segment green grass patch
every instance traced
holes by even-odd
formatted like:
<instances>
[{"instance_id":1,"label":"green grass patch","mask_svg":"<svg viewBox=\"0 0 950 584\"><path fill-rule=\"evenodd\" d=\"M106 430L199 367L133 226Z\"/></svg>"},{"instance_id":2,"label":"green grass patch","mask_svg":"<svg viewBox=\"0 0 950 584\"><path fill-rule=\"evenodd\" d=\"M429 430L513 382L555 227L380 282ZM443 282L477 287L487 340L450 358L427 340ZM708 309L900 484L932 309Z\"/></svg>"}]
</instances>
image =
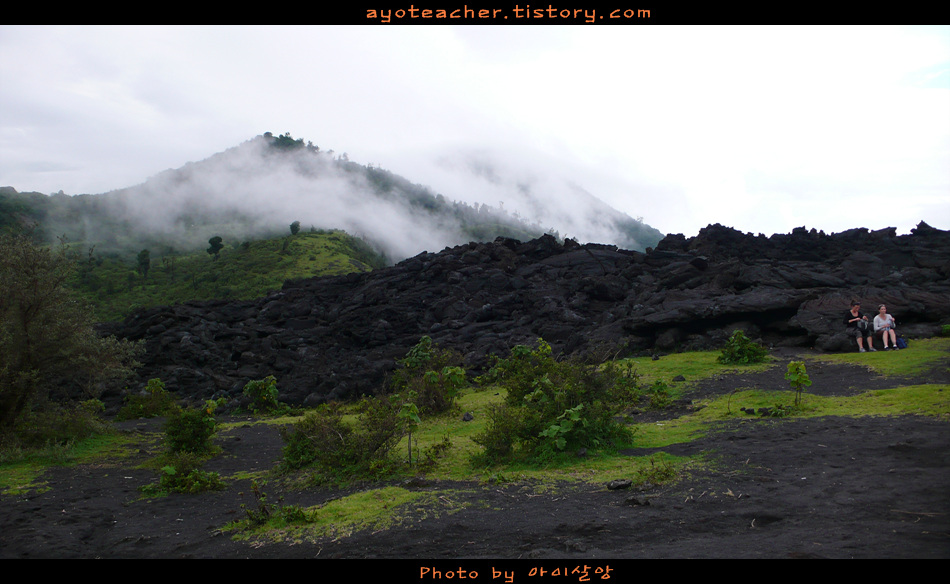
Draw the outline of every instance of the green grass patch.
<instances>
[{"instance_id":1,"label":"green grass patch","mask_svg":"<svg viewBox=\"0 0 950 584\"><path fill-rule=\"evenodd\" d=\"M259 538L271 541L313 541L324 538L342 538L363 530L380 531L463 509L466 505L458 500L452 490L412 491L401 487L386 486L366 490L332 500L322 505L303 508L294 508L292 513L280 513L278 507L263 524L248 520L240 520L227 525L224 530L234 532L235 539L246 540Z\"/></svg>"},{"instance_id":2,"label":"green grass patch","mask_svg":"<svg viewBox=\"0 0 950 584\"><path fill-rule=\"evenodd\" d=\"M42 477L48 468L58 466L70 466L110 460L115 464L116 459L122 459L131 455L135 439L117 434L98 434L70 444L49 446L35 449L6 451L0 453L0 495L17 495L32 492L41 492L47 489Z\"/></svg>"},{"instance_id":3,"label":"green grass patch","mask_svg":"<svg viewBox=\"0 0 950 584\"><path fill-rule=\"evenodd\" d=\"M896 351L858 352L813 356L807 357L809 361L863 365L882 376L906 377L924 374L936 367L941 367L945 370L950 370L950 338L934 337L936 338L910 340L908 349Z\"/></svg>"},{"instance_id":4,"label":"green grass patch","mask_svg":"<svg viewBox=\"0 0 950 584\"><path fill-rule=\"evenodd\" d=\"M802 406L792 410L791 418L883 416L918 415L931 416L950 420L950 386L943 384L927 384L864 392L854 396L820 396L804 393ZM793 391L767 391L748 389L731 394L701 401L702 408L690 414L668 421L640 424L636 426L637 446L655 448L692 441L715 429L715 423L732 420L761 420L758 416L749 415L740 409L774 408L778 406L793 407L795 395Z\"/></svg>"},{"instance_id":5,"label":"green grass patch","mask_svg":"<svg viewBox=\"0 0 950 584\"><path fill-rule=\"evenodd\" d=\"M650 385L657 381L662 381L669 386L675 400L702 380L713 376L764 371L776 366L775 360L770 357L763 363L744 365L724 365L717 362L721 352L711 351L680 353L665 355L654 361L651 357L642 357L626 359L621 362L633 362L644 386ZM680 375L685 378L685 382L673 382L673 379Z\"/></svg>"}]
</instances>

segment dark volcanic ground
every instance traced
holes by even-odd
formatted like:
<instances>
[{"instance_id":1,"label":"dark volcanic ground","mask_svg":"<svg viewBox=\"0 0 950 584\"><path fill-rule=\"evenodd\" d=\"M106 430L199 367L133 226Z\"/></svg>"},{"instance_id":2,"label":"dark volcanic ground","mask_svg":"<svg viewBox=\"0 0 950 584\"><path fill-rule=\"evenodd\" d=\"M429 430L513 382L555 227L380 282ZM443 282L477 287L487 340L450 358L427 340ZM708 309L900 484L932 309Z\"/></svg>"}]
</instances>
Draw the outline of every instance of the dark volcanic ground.
<instances>
[{"instance_id":1,"label":"dark volcanic ground","mask_svg":"<svg viewBox=\"0 0 950 584\"><path fill-rule=\"evenodd\" d=\"M614 566L616 578L635 568L621 559L660 558L950 558L950 421L945 417L898 416L793 420L750 418L726 424L703 439L663 449L674 454L704 453L717 462L715 471L699 471L673 486L610 490L600 485L540 493L525 485L461 485L455 504L468 500L473 504L455 513L426 518L412 517L400 527L314 543L235 542L220 528L243 515L242 504L249 504L248 481L231 480L225 492L140 499L139 486L155 481L155 472L134 468L141 460L135 457L102 464L54 468L44 477L49 490L0 498L0 558L402 558L391 578L419 579L415 563L441 559L456 567L486 567L476 559L509 560L507 565L527 570L538 562L592 567ZM205 467L226 477L240 471L269 470L279 458L282 442L275 427L258 425L227 432L218 438L224 451ZM944 379L887 380L850 366L823 365L810 391L816 394L852 394L869 389ZM731 391L736 385L788 389L779 368L739 380L725 376L700 385L696 396ZM316 505L335 495L329 491L285 492L286 503ZM157 428L156 421L129 424L142 429ZM419 490L447 486L420 484Z\"/></svg>"}]
</instances>

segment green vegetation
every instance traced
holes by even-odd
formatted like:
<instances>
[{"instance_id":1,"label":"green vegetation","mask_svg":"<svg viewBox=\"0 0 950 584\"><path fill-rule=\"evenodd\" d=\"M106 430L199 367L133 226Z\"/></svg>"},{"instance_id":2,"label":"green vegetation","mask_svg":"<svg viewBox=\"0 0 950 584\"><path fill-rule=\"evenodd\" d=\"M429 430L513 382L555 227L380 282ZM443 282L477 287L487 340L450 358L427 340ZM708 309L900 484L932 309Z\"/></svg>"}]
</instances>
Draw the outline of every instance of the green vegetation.
<instances>
[{"instance_id":1,"label":"green vegetation","mask_svg":"<svg viewBox=\"0 0 950 584\"><path fill-rule=\"evenodd\" d=\"M255 500L255 505L250 508L246 505L242 505L246 515L246 519L231 525L231 529L252 527L254 528L281 529L294 524L306 524L315 520L314 513L292 505L284 506L281 499L276 504L268 502L268 497L263 488L266 484L266 480L260 484L254 479L251 485L251 492Z\"/></svg>"},{"instance_id":2,"label":"green vegetation","mask_svg":"<svg viewBox=\"0 0 950 584\"><path fill-rule=\"evenodd\" d=\"M0 448L0 496L8 496L48 490L46 484L42 477L46 470L51 467L91 464L102 466L117 466L134 451L138 449L138 445L133 440L112 431L111 427L100 421L99 432L60 443L51 442L29 447L21 447L6 445Z\"/></svg>"},{"instance_id":3,"label":"green vegetation","mask_svg":"<svg viewBox=\"0 0 950 584\"><path fill-rule=\"evenodd\" d=\"M768 356L768 350L764 347L748 338L742 330L735 330L728 340L717 362L723 364L751 364L764 362Z\"/></svg>"},{"instance_id":4,"label":"green vegetation","mask_svg":"<svg viewBox=\"0 0 950 584\"><path fill-rule=\"evenodd\" d=\"M27 235L0 235L0 443L20 440L35 431L38 417L48 416L79 420L83 411L61 412L63 408L49 398L54 391L69 385L85 390L90 397L95 397L93 389L98 381L110 378L122 378L132 371L140 346L111 337L102 338L94 332L92 312L64 287L76 263L67 255L65 244L53 249L36 246ZM32 418L28 425L22 424L26 417ZM71 404L65 409L76 409Z\"/></svg>"},{"instance_id":5,"label":"green vegetation","mask_svg":"<svg viewBox=\"0 0 950 584\"><path fill-rule=\"evenodd\" d=\"M939 367L946 371L950 371L946 356L950 349L950 338L941 337L926 339L917 339L912 341L909 349L896 352L852 353L831 354L809 357L814 362L846 363L865 366L878 374L893 377L910 377L922 374Z\"/></svg>"},{"instance_id":6,"label":"green vegetation","mask_svg":"<svg viewBox=\"0 0 950 584\"><path fill-rule=\"evenodd\" d=\"M316 231L273 239L238 242L229 247L225 241L212 256L217 261L208 261L214 245L206 253L199 251L184 253L170 251L162 254L160 260L150 260L153 265L150 270L141 271L140 256L129 256L128 260L115 255L90 257L78 263L78 269L66 284L93 307L98 321L120 320L136 309L195 300L230 299L255 299L279 289L286 280L315 276L339 275L370 270L384 266L387 261L364 242L341 231L321 232Z\"/></svg>"},{"instance_id":7,"label":"green vegetation","mask_svg":"<svg viewBox=\"0 0 950 584\"><path fill-rule=\"evenodd\" d=\"M306 508L280 503L270 504L262 486L255 483L252 487L252 493L255 498L255 507L245 509L247 518L226 525L224 529L233 532L236 539L246 540L262 537L277 541L283 540L298 541L346 537L357 531L366 529L385 530L410 521L415 517L437 516L454 513L464 509L466 505L458 500L457 491L441 490L421 492L393 486L388 486L359 492L332 500L322 505Z\"/></svg>"},{"instance_id":8,"label":"green vegetation","mask_svg":"<svg viewBox=\"0 0 950 584\"><path fill-rule=\"evenodd\" d=\"M248 409L255 414L279 414L288 411L290 407L278 401L279 394L277 388L277 379L272 375L260 380L252 380L245 385L242 392L245 397L249 399Z\"/></svg>"},{"instance_id":9,"label":"green vegetation","mask_svg":"<svg viewBox=\"0 0 950 584\"><path fill-rule=\"evenodd\" d=\"M609 363L601 367L572 360L558 361L552 355L550 346L540 338L536 350L521 345L514 348L509 358L497 361L489 372L481 378L482 383L502 384L507 390L505 401L488 412L489 424L484 432L472 439L485 449L479 460L488 464L517 460L549 461L580 449L597 449L612 445L628 444L633 436L617 418L624 410L639 401L638 378L632 370Z\"/></svg>"},{"instance_id":10,"label":"green vegetation","mask_svg":"<svg viewBox=\"0 0 950 584\"><path fill-rule=\"evenodd\" d=\"M200 467L219 451L214 442L222 430L210 402L196 409L176 406L159 379L152 379L142 394L128 397L118 419L167 416L162 438L144 437L161 445L147 465L157 471L157 481L141 488L147 496L217 490L234 480L251 480L251 503L244 507L245 516L226 527L242 537L301 539L344 536L358 529L384 529L426 517L459 511L485 484L508 483L528 490L569 489L626 477L638 484L670 482L716 462L703 456L677 457L661 451L665 446L687 442L720 429L725 421L754 423L743 410L767 408L773 417L868 416L918 415L950 417L950 385L916 384L840 397L803 396L811 381L807 374L828 361L861 364L884 376L909 377L947 366L950 337L914 340L909 351L819 356L792 362L785 373L790 391L770 391L738 386L730 394L697 400L685 414L660 422L633 424L627 416L632 408L664 409L688 394L703 377L759 371L775 366L761 347L736 330L722 352L701 352L593 363L554 358L549 345L539 338L536 347L516 346L507 358L495 358L490 369L472 382L459 355L436 347L426 336L402 358L386 390L390 392L347 404L329 403L292 418L279 399L276 376L250 382L244 388L254 422L278 425L285 445L277 468L237 477L221 477ZM42 471L52 465L110 461L137 451L142 443L112 433L95 399L56 408L40 399L42 407L25 409L0 449L0 493L22 493L43 488ZM146 269L141 251L120 273L138 291L161 282L190 284L189 265L213 272L257 255L300 259L316 245L348 245L345 233L299 233L285 238L223 247L216 262L201 250ZM272 501L264 491L275 484L285 489L314 484L348 487L349 494L317 506L301 507ZM393 485L419 475L458 486L415 491ZM87 281L106 272L109 262L85 262ZM631 446L662 449L649 456L628 456L621 451ZM13 326L5 323L0 340L12 348ZM0 369L9 384L9 370L8 360ZM5 311L16 305L0 296ZM59 372L83 360L57 365ZM29 372L21 378L42 378Z\"/></svg>"},{"instance_id":11,"label":"green vegetation","mask_svg":"<svg viewBox=\"0 0 950 584\"><path fill-rule=\"evenodd\" d=\"M213 452L213 444L212 440L217 430L217 422L214 415L214 404L210 402L204 407L173 408L170 413L165 424L166 444L169 452L174 454L187 453L202 455Z\"/></svg>"},{"instance_id":12,"label":"green vegetation","mask_svg":"<svg viewBox=\"0 0 950 584\"><path fill-rule=\"evenodd\" d=\"M205 458L191 452L176 452L167 454L160 458L161 464L158 483L143 485L142 490L146 496L160 496L170 493L177 493L192 494L223 489L227 486L218 473L205 471L200 468Z\"/></svg>"},{"instance_id":13,"label":"green vegetation","mask_svg":"<svg viewBox=\"0 0 950 584\"><path fill-rule=\"evenodd\" d=\"M412 396L410 400L416 407L417 414L428 415L445 413L451 409L460 389L467 383L465 371L461 366L463 357L455 351L433 347L431 337L425 336L420 339L419 343L408 352L406 357L397 361L399 367L393 375L390 381L391 388L398 393L403 392Z\"/></svg>"},{"instance_id":14,"label":"green vegetation","mask_svg":"<svg viewBox=\"0 0 950 584\"><path fill-rule=\"evenodd\" d=\"M125 403L116 416L117 421L157 417L168 414L175 406L174 396L165 389L165 385L158 377L148 380L145 390L140 394L129 395L125 399Z\"/></svg>"},{"instance_id":15,"label":"green vegetation","mask_svg":"<svg viewBox=\"0 0 950 584\"><path fill-rule=\"evenodd\" d=\"M805 364L801 361L793 361L788 364L785 379L788 380L795 393L795 407L801 406L801 395L804 388L813 384L806 372Z\"/></svg>"},{"instance_id":16,"label":"green vegetation","mask_svg":"<svg viewBox=\"0 0 950 584\"><path fill-rule=\"evenodd\" d=\"M164 451L151 464L159 469L159 479L157 484L149 484L142 487L143 493L148 496L160 496L170 493L198 493L206 491L223 489L227 486L217 473L202 470L201 466L206 459L218 453L220 448L212 442L218 430L218 424L214 414L215 406L214 402L207 402L204 407L190 407L182 408L175 405L168 410L164 428Z\"/></svg>"},{"instance_id":17,"label":"green vegetation","mask_svg":"<svg viewBox=\"0 0 950 584\"><path fill-rule=\"evenodd\" d=\"M389 455L402 437L404 429L395 407L384 397L365 398L355 405L355 421L344 419L344 415L354 411L337 403L325 404L306 414L303 419L286 428L280 430L285 443L282 466L287 471L306 469L312 473L311 483L342 483L353 480L380 480L390 476L396 471L396 463Z\"/></svg>"}]
</instances>

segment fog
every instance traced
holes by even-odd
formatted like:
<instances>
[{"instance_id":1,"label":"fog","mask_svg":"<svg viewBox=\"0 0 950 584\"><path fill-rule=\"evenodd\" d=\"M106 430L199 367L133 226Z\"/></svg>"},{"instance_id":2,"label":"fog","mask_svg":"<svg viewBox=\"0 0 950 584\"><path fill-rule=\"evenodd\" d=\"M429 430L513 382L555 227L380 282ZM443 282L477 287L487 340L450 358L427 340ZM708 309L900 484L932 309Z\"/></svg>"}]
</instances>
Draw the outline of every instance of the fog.
<instances>
[{"instance_id":1,"label":"fog","mask_svg":"<svg viewBox=\"0 0 950 584\"><path fill-rule=\"evenodd\" d=\"M752 233L786 233L799 226L834 232L861 226L876 229L892 226L905 234L920 221L950 230L950 30L945 26L684 26L1 26L0 34L0 186L45 193L94 194L121 189L227 149L265 132L294 134L363 164L380 166L455 200L484 203L525 214L545 210L536 220L567 235L593 240L611 237L588 224L602 215L581 204L587 193L665 233L693 234L716 222ZM337 208L330 204L316 214L374 228L359 198ZM409 228L410 248L437 246L439 227ZM290 177L284 200L312 197L312 191ZM243 184L232 185L231 203L242 197L273 206L275 202L241 190ZM414 219L394 214L387 226Z\"/></svg>"}]
</instances>

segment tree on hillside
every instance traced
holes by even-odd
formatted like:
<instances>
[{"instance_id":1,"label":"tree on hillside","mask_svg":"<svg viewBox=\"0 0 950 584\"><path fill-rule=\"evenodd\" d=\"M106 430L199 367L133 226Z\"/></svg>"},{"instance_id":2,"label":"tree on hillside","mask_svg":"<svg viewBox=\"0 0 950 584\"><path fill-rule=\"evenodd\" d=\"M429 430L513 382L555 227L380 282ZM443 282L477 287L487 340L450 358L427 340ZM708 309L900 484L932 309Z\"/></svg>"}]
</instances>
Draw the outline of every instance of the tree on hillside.
<instances>
[{"instance_id":1,"label":"tree on hillside","mask_svg":"<svg viewBox=\"0 0 950 584\"><path fill-rule=\"evenodd\" d=\"M209 242L210 246L207 251L211 255L213 255L213 260L217 260L220 252L223 247L223 239L219 236L215 236L211 238L210 237Z\"/></svg>"},{"instance_id":2,"label":"tree on hillside","mask_svg":"<svg viewBox=\"0 0 950 584\"><path fill-rule=\"evenodd\" d=\"M102 338L94 331L92 311L69 293L64 285L75 267L75 261L67 256L65 243L54 249L36 246L27 235L0 236L0 436L13 431L17 421L35 406L49 399L52 390L66 380L84 382L90 387L102 379L127 375L136 364L137 345L110 337Z\"/></svg>"},{"instance_id":3,"label":"tree on hillside","mask_svg":"<svg viewBox=\"0 0 950 584\"><path fill-rule=\"evenodd\" d=\"M143 249L137 256L137 267L140 274L146 279L150 268L150 253L148 249Z\"/></svg>"},{"instance_id":4,"label":"tree on hillside","mask_svg":"<svg viewBox=\"0 0 950 584\"><path fill-rule=\"evenodd\" d=\"M294 221L294 222L290 224L290 230L292 234L292 235L296 235L299 232L300 228L300 221Z\"/></svg>"}]
</instances>

